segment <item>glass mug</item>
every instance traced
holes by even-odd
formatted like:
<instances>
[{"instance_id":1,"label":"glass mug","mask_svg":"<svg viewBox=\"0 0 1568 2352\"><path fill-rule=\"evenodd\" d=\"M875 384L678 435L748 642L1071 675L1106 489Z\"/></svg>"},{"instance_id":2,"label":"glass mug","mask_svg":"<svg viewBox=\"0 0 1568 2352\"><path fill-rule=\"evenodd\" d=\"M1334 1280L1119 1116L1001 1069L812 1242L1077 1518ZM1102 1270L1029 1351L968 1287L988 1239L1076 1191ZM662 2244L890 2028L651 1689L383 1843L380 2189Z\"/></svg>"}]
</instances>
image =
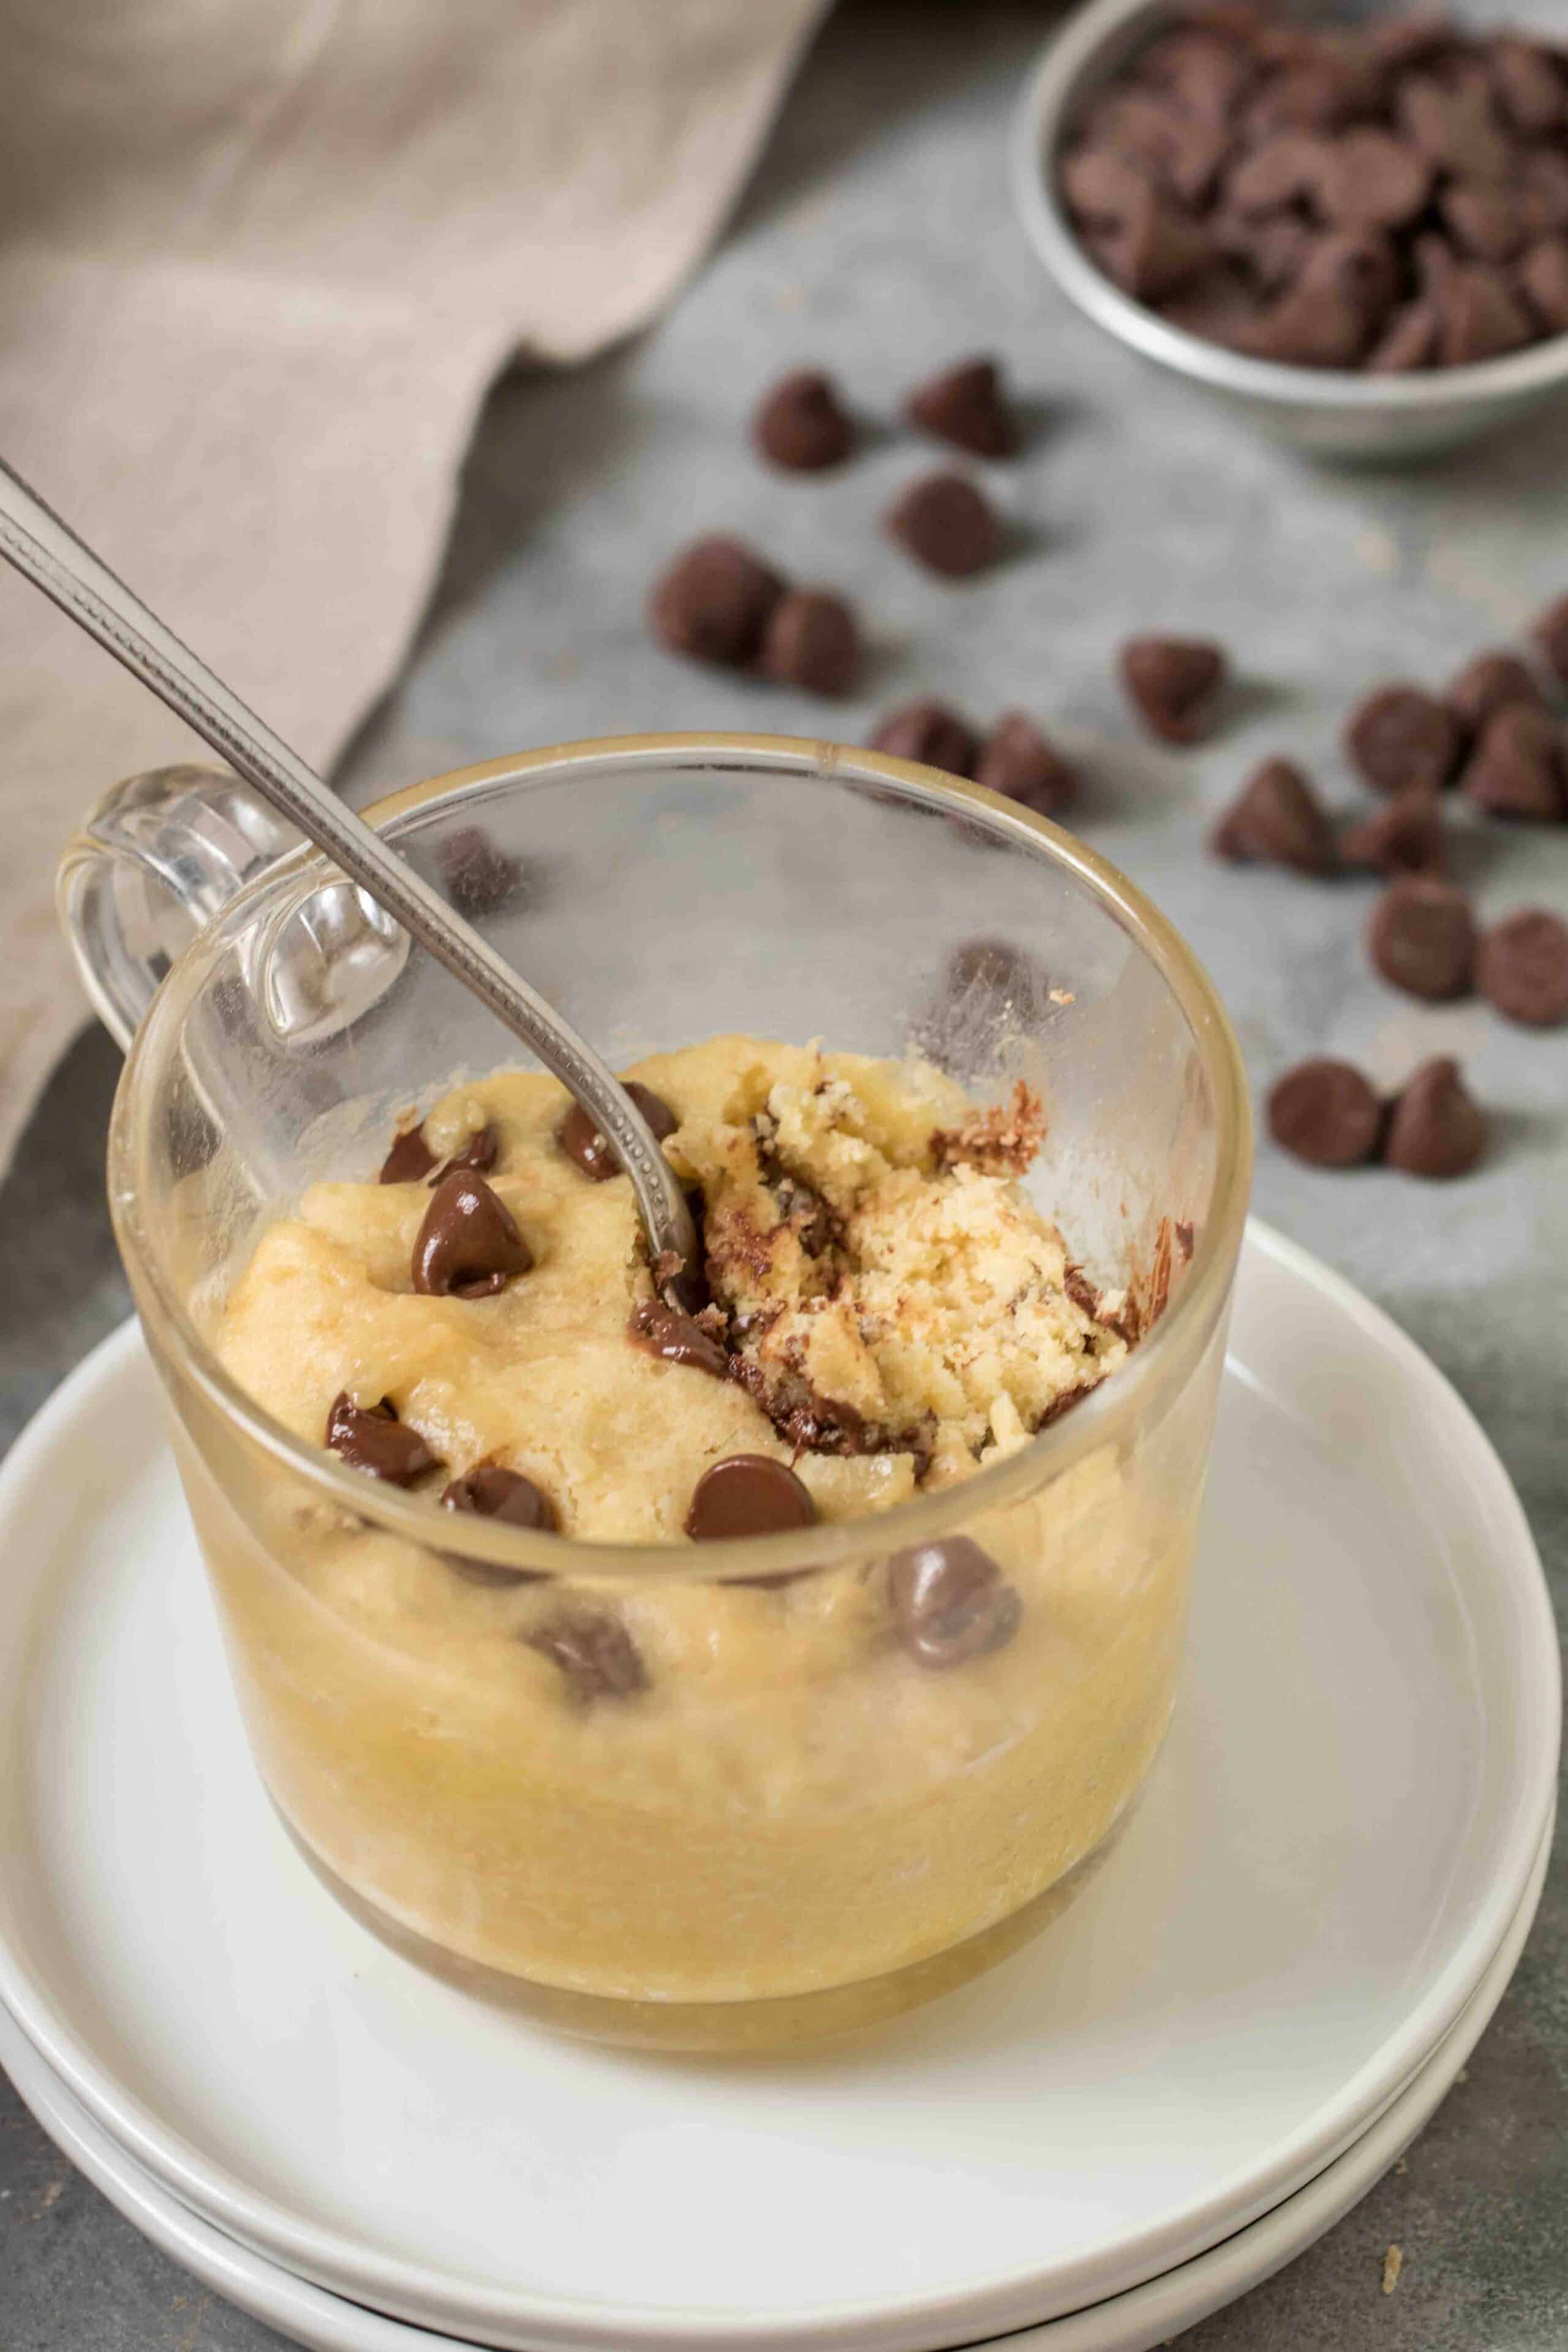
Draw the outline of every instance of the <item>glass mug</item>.
<instances>
[{"instance_id":1,"label":"glass mug","mask_svg":"<svg viewBox=\"0 0 1568 2352\"><path fill-rule=\"evenodd\" d=\"M974 1477L856 1522L697 1547L592 1544L442 1511L293 1438L229 1380L213 1348L224 1292L264 1226L320 1177L373 1180L400 1110L527 1055L459 986L228 777L182 767L121 785L67 852L60 905L95 1004L130 1048L111 1124L108 1173L118 1241L170 1407L172 1434L257 1762L283 1820L315 1870L381 1936L443 1974L589 2036L673 2049L773 2046L889 2015L966 1979L1035 1933L1083 1884L1148 1774L1172 1708L1251 1157L1247 1089L1235 1040L1208 980L1170 926L1090 849L1015 804L910 763L826 742L718 734L594 741L493 761L385 800L374 820L617 1066L731 1031L887 1057L921 1050L981 1100L1026 1080L1046 1101L1047 1137L1026 1184L1098 1286L1129 1288L1143 1329L1125 1364L1074 1410ZM1000 1562L1024 1603L1014 1637L986 1655L931 1672L893 1637L885 1592L892 1556L967 1536ZM654 1671L635 1698L584 1706L516 1634L547 1580L566 1605L628 1612Z\"/></svg>"}]
</instances>

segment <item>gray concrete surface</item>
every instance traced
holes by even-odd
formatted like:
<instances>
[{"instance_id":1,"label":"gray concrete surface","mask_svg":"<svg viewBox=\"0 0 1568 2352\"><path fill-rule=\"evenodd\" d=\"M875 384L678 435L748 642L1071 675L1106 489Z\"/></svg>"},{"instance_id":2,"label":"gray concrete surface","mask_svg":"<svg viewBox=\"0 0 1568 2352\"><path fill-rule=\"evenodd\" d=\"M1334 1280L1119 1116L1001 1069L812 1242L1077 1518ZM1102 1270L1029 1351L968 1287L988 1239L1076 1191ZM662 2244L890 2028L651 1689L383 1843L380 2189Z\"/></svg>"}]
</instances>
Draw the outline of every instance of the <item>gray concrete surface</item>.
<instances>
[{"instance_id":1,"label":"gray concrete surface","mask_svg":"<svg viewBox=\"0 0 1568 2352\"><path fill-rule=\"evenodd\" d=\"M1363 1285L1431 1351L1479 1413L1521 1491L1561 1595L1568 1558L1564 1312L1568 1288L1568 1041L1510 1030L1480 1007L1430 1010L1398 1002L1371 980L1357 941L1367 894L1215 867L1202 850L1204 824L1258 755L1289 748L1347 805L1357 797L1334 753L1340 716L1362 687L1394 673L1436 680L1568 584L1568 414L1416 475L1323 475L1249 439L1121 354L1050 296L1006 207L1000 144L1009 105L1047 15L1012 0L858 0L823 35L724 247L654 333L575 375L510 379L485 411L440 591L400 688L363 732L346 772L353 793L540 741L683 723L862 735L880 707L926 688L985 717L1020 702L1049 720L1087 768L1081 830L1158 898L1205 955L1235 1013L1258 1082L1309 1050L1349 1052L1391 1080L1427 1052L1457 1050L1497 1121L1490 1160L1465 1183L1426 1189L1376 1171L1335 1180L1260 1153L1258 1209ZM1290 2269L1184 2339L1198 2351L1542 2352L1568 2339L1568 1880L1558 1864L1517 1979L1468 2072L1398 2172ZM157 2256L64 2162L0 2084L0 2345L5 2352L255 2352L279 2341ZM6 1437L127 1306L100 1202L100 1151L116 1056L95 1033L63 1065L0 1197L0 1437ZM646 644L639 614L647 577L669 548L707 526L742 531L802 575L840 583L858 598L876 646L867 692L832 715L805 697L679 667ZM951 588L919 576L877 536L879 508L932 454L889 427L900 389L933 364L978 346L1002 351L1031 407L1027 454L994 476L1014 520L1010 559L981 583ZM1233 646L1245 679L1233 723L1201 752L1164 755L1133 739L1110 677L1112 646L1133 627L1212 631ZM770 477L748 457L741 426L755 392L788 363L830 363L879 428L854 467L822 482ZM1475 830L1462 840L1463 871L1489 916L1529 899L1568 908L1568 836ZM1396 2291L1380 2292L1388 2244L1405 2258Z\"/></svg>"}]
</instances>

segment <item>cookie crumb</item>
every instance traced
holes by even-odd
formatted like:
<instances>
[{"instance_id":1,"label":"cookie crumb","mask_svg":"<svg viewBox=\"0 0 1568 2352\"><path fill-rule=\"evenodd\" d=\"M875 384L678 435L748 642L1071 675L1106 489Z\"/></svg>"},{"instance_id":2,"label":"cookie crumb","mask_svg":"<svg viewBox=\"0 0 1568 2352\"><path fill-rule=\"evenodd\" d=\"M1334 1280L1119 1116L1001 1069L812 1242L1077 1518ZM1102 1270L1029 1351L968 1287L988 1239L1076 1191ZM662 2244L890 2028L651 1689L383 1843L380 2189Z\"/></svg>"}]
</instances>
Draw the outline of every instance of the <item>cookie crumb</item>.
<instances>
[{"instance_id":1,"label":"cookie crumb","mask_svg":"<svg viewBox=\"0 0 1568 2352\"><path fill-rule=\"evenodd\" d=\"M1384 2261L1382 2281L1382 2291L1384 2295L1392 2294L1397 2284L1403 2265L1403 2251L1397 2243L1391 2243L1386 2250Z\"/></svg>"}]
</instances>

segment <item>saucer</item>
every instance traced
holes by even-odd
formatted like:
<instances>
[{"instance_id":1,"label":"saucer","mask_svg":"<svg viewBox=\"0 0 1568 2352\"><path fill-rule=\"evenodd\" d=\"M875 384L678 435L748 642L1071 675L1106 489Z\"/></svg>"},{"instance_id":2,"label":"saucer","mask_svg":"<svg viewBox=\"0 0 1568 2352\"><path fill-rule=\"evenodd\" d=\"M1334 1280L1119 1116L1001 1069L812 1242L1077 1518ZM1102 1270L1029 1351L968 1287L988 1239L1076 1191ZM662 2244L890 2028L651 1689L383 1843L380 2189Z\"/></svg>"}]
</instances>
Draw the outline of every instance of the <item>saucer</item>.
<instances>
[{"instance_id":1,"label":"saucer","mask_svg":"<svg viewBox=\"0 0 1568 2352\"><path fill-rule=\"evenodd\" d=\"M923 2352L1078 2311L1176 2270L1288 2200L1367 2133L1455 2028L1519 1915L1551 1807L1559 1726L1555 1642L1539 1564L1519 1504L1485 1436L1436 1370L1364 1298L1289 1243L1254 1226L1243 1259L1183 1696L1145 1801L1079 1903L1043 1938L944 2001L858 2039L775 2060L659 2059L560 2041L425 1977L349 1919L292 1851L249 1766L196 1553L159 1423L156 1383L133 1328L103 1344L37 1418L0 1477L0 1996L67 2092L161 2190L286 2272L429 2330L523 2347L758 2346Z\"/></svg>"}]
</instances>

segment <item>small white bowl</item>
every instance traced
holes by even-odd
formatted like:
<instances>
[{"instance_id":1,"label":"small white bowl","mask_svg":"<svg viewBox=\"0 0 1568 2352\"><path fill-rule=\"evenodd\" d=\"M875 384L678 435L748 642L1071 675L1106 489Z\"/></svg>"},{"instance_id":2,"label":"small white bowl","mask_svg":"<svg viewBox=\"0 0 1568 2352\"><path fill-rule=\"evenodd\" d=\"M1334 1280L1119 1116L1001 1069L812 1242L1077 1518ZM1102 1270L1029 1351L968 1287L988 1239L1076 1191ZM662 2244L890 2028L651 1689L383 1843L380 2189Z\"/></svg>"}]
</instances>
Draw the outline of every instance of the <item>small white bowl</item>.
<instances>
[{"instance_id":1,"label":"small white bowl","mask_svg":"<svg viewBox=\"0 0 1568 2352\"><path fill-rule=\"evenodd\" d=\"M1122 292L1100 269L1080 244L1063 207L1057 183L1058 156L1086 94L1109 78L1147 36L1165 0L1095 0L1047 43L1016 117L1011 162L1016 198L1026 233L1050 276L1087 316L1145 358L1205 390L1257 429L1314 455L1349 460L1414 460L1496 430L1568 389L1568 335L1558 335L1516 353L1479 363L1394 376L1294 366L1243 356L1173 326Z\"/></svg>"}]
</instances>

